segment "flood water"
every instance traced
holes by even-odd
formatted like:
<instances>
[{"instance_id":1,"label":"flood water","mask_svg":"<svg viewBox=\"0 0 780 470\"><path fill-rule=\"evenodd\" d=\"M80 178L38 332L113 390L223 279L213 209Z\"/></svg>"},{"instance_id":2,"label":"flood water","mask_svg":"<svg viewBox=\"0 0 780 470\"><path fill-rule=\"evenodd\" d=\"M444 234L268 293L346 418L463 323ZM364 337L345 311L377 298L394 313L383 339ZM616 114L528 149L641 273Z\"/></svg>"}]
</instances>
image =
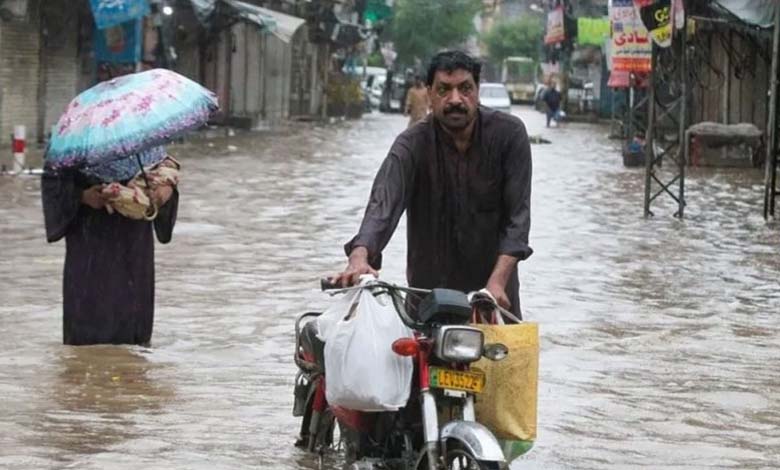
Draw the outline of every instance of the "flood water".
<instances>
[{"instance_id":1,"label":"flood water","mask_svg":"<svg viewBox=\"0 0 780 470\"><path fill-rule=\"evenodd\" d=\"M344 267L342 245L356 231L374 174L396 134L406 126L403 116L372 114L362 120L321 127L300 123L282 131L178 145L170 149L183 163L180 216L171 245L157 247L156 323L151 347L67 347L62 345L61 283L64 243L45 244L37 178L0 178L0 469L316 469L314 461L292 446L299 423L291 416L293 320L296 314L328 304L318 289L318 278ZM625 169L605 127L573 123L558 129L545 129L541 113L517 107L531 134L541 134L553 143L533 146L534 166L531 244L537 253L520 265L524 316L541 324L539 435L535 448L512 467L518 469L730 468L780 468L780 228L761 219L761 170L697 170L688 177L686 219L674 220L672 205L654 207L656 218L642 219L643 169ZM403 281L405 244L402 226L386 251L383 278Z\"/></svg>"}]
</instances>

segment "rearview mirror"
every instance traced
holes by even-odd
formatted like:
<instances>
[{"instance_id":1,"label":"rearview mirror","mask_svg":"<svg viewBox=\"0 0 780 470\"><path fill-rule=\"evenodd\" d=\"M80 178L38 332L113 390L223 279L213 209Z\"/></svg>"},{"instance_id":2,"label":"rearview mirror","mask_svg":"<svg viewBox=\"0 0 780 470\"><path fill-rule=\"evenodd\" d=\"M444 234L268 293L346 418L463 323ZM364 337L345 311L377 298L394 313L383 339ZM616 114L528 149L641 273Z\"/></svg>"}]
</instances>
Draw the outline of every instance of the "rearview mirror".
<instances>
[{"instance_id":1,"label":"rearview mirror","mask_svg":"<svg viewBox=\"0 0 780 470\"><path fill-rule=\"evenodd\" d=\"M483 357L493 361L500 361L504 359L508 356L509 352L508 347L502 343L486 344L483 349Z\"/></svg>"}]
</instances>

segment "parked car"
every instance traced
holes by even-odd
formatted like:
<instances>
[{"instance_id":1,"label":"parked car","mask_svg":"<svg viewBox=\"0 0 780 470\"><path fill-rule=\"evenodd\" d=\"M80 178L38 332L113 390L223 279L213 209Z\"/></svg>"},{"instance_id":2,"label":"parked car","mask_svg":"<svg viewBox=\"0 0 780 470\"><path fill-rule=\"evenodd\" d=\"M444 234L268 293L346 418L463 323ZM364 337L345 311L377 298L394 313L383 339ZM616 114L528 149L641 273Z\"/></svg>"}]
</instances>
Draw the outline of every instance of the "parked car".
<instances>
[{"instance_id":1,"label":"parked car","mask_svg":"<svg viewBox=\"0 0 780 470\"><path fill-rule=\"evenodd\" d=\"M382 93L384 87L384 83L387 78L383 75L379 75L374 77L368 89L369 99L372 109L379 109L381 103Z\"/></svg>"},{"instance_id":2,"label":"parked car","mask_svg":"<svg viewBox=\"0 0 780 470\"><path fill-rule=\"evenodd\" d=\"M371 105L373 109L378 109L382 112L402 112L406 84L402 78L398 77L393 77L393 85L388 98L384 98L386 81L386 76L376 76L371 86L369 98Z\"/></svg>"},{"instance_id":3,"label":"parked car","mask_svg":"<svg viewBox=\"0 0 780 470\"><path fill-rule=\"evenodd\" d=\"M511 100L506 87L500 83L481 83L479 94L481 104L494 109L508 113L511 113Z\"/></svg>"},{"instance_id":4,"label":"parked car","mask_svg":"<svg viewBox=\"0 0 780 470\"><path fill-rule=\"evenodd\" d=\"M534 107L537 111L546 112L546 106L543 100L544 94L547 89L546 85L542 83L538 83L536 86L535 96L534 103Z\"/></svg>"}]
</instances>

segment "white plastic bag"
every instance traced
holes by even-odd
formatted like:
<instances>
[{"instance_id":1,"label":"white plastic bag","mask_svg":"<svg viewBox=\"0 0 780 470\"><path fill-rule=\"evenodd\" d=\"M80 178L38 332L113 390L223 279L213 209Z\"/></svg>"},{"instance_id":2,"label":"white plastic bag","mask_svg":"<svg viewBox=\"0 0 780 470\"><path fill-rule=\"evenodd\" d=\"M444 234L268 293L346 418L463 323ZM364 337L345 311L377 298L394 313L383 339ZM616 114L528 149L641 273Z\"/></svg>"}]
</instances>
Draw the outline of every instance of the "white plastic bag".
<instances>
[{"instance_id":1,"label":"white plastic bag","mask_svg":"<svg viewBox=\"0 0 780 470\"><path fill-rule=\"evenodd\" d=\"M331 326L326 326L325 347L326 398L330 404L358 411L394 411L406 405L410 394L413 369L412 357L403 357L394 353L391 348L393 342L399 338L412 337L413 333L400 319L389 296L385 293L375 297L369 289L359 290L352 303L347 302L339 305L349 305L348 311L342 311L339 320Z\"/></svg>"},{"instance_id":2,"label":"white plastic bag","mask_svg":"<svg viewBox=\"0 0 780 470\"><path fill-rule=\"evenodd\" d=\"M317 325L317 336L321 341L326 342L329 334L334 326L342 319L348 316L352 309L356 308L357 302L361 289L355 288L348 291L342 295L316 319Z\"/></svg>"}]
</instances>

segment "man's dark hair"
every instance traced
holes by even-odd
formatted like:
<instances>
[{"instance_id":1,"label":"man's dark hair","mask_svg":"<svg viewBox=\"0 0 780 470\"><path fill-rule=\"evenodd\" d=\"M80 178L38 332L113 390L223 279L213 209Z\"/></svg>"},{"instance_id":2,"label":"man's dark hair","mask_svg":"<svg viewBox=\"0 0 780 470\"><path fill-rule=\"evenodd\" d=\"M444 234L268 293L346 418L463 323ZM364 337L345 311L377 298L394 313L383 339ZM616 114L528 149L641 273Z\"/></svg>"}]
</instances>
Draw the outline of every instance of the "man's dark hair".
<instances>
[{"instance_id":1,"label":"man's dark hair","mask_svg":"<svg viewBox=\"0 0 780 470\"><path fill-rule=\"evenodd\" d=\"M451 73L456 70L461 69L471 73L476 84L479 84L481 68L481 63L464 52L456 50L451 50L438 53L432 58L427 73L427 78L426 82L429 87L433 85L434 77L437 71L444 71Z\"/></svg>"}]
</instances>

